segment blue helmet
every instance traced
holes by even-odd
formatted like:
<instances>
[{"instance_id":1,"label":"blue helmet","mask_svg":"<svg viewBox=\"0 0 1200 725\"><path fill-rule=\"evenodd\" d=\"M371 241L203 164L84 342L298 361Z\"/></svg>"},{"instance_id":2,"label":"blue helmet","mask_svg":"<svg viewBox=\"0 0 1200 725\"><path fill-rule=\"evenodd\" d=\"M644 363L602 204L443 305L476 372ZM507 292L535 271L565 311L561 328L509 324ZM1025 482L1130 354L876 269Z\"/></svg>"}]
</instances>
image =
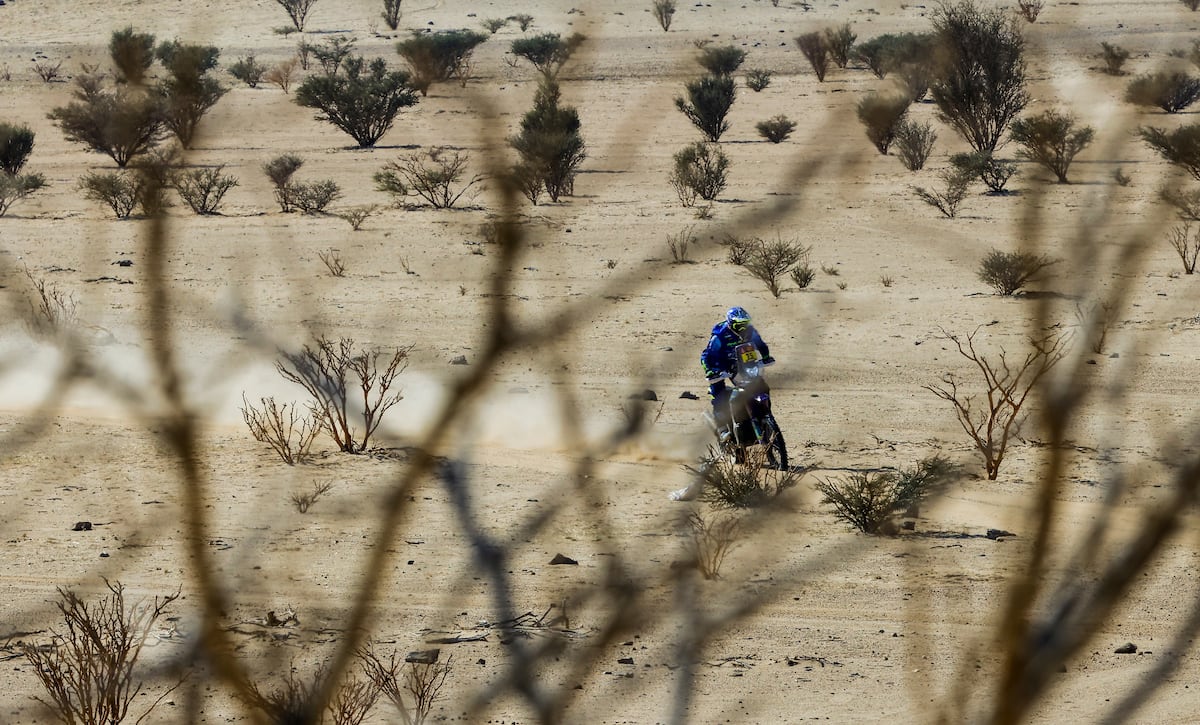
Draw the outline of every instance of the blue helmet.
<instances>
[{"instance_id":1,"label":"blue helmet","mask_svg":"<svg viewBox=\"0 0 1200 725\"><path fill-rule=\"evenodd\" d=\"M726 321L730 328L741 335L750 326L751 318L748 312L743 308L738 305L727 310Z\"/></svg>"}]
</instances>

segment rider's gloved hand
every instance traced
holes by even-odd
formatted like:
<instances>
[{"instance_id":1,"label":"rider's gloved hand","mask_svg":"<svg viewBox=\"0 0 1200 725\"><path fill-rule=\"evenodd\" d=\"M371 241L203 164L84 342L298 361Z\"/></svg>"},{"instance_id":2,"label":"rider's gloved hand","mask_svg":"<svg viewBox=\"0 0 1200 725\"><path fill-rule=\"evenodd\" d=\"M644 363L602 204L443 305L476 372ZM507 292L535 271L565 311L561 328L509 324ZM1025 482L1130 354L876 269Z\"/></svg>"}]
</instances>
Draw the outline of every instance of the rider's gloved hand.
<instances>
[{"instance_id":1,"label":"rider's gloved hand","mask_svg":"<svg viewBox=\"0 0 1200 725\"><path fill-rule=\"evenodd\" d=\"M724 379L724 376L719 373L708 373L706 377L706 381L711 384L716 383Z\"/></svg>"}]
</instances>

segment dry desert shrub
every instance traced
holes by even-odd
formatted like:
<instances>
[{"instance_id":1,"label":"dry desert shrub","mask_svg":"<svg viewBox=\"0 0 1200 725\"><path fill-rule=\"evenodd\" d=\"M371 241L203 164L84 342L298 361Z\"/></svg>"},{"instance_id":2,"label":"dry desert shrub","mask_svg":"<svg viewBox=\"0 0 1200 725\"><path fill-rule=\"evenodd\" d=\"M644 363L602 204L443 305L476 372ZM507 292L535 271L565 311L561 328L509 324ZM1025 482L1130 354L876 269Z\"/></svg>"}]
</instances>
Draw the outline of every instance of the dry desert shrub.
<instances>
[{"instance_id":1,"label":"dry desert shrub","mask_svg":"<svg viewBox=\"0 0 1200 725\"><path fill-rule=\"evenodd\" d=\"M1041 272L1059 261L1046 255L1023 251L1013 252L1004 252L993 249L981 262L976 276L995 290L997 294L1012 295L1039 277Z\"/></svg>"},{"instance_id":2,"label":"dry desert shrub","mask_svg":"<svg viewBox=\"0 0 1200 725\"><path fill-rule=\"evenodd\" d=\"M1030 23L1036 22L1044 5L1043 0L1017 0L1017 8L1019 13L1023 19Z\"/></svg>"},{"instance_id":3,"label":"dry desert shrub","mask_svg":"<svg viewBox=\"0 0 1200 725\"><path fill-rule=\"evenodd\" d=\"M55 605L62 620L60 628L52 631L53 639L45 645L25 644L22 653L45 690L45 697L38 698L54 716L64 722L82 725L106 725L125 722L135 701L151 695L147 688L155 674L138 664L153 629L180 596L179 592L146 602L126 603L123 584L105 579L108 594L91 604L72 590L60 587ZM182 683L181 679L163 688L149 704L137 703L142 712L135 718L138 723L152 712Z\"/></svg>"},{"instance_id":4,"label":"dry desert shrub","mask_svg":"<svg viewBox=\"0 0 1200 725\"><path fill-rule=\"evenodd\" d=\"M937 136L931 124L927 122L922 123L906 119L900 122L896 127L893 141L897 156L908 171L917 171L923 168L931 153Z\"/></svg>"},{"instance_id":5,"label":"dry desert shrub","mask_svg":"<svg viewBox=\"0 0 1200 725\"><path fill-rule=\"evenodd\" d=\"M953 154L950 158L950 162L955 171L968 178L974 178L984 183L991 193L1004 194L1007 183L1017 172L1017 168L1015 164L999 159L994 153L974 151ZM1053 152L1046 150L1048 154Z\"/></svg>"},{"instance_id":6,"label":"dry desert shrub","mask_svg":"<svg viewBox=\"0 0 1200 725\"><path fill-rule=\"evenodd\" d=\"M712 201L726 188L730 164L728 158L716 143L696 142L674 154L674 166L669 180L682 204L686 207L694 206L697 199Z\"/></svg>"},{"instance_id":7,"label":"dry desert shrub","mask_svg":"<svg viewBox=\"0 0 1200 725\"><path fill-rule=\"evenodd\" d=\"M756 129L761 137L774 144L780 143L789 138L796 127L796 123L785 116L781 114L756 124Z\"/></svg>"},{"instance_id":8,"label":"dry desert shrub","mask_svg":"<svg viewBox=\"0 0 1200 725\"><path fill-rule=\"evenodd\" d=\"M28 303L28 314L25 318L26 329L35 337L50 338L63 335L77 322L78 301L72 293L63 290L55 283L34 275L26 266L23 271L30 288Z\"/></svg>"},{"instance_id":9,"label":"dry desert shrub","mask_svg":"<svg viewBox=\"0 0 1200 725\"><path fill-rule=\"evenodd\" d=\"M907 96L883 95L872 92L861 99L856 106L857 116L865 127L868 138L881 154L886 155L895 137L900 124L904 121L912 101Z\"/></svg>"},{"instance_id":10,"label":"dry desert shrub","mask_svg":"<svg viewBox=\"0 0 1200 725\"><path fill-rule=\"evenodd\" d=\"M1124 74L1123 66L1132 54L1129 51L1120 46L1101 41L1101 56L1104 63L1104 72L1110 75L1118 76Z\"/></svg>"},{"instance_id":11,"label":"dry desert shrub","mask_svg":"<svg viewBox=\"0 0 1200 725\"><path fill-rule=\"evenodd\" d=\"M760 92L769 86L773 75L771 70L759 68L753 68L746 71L744 82L748 88L755 92Z\"/></svg>"},{"instance_id":12,"label":"dry desert shrub","mask_svg":"<svg viewBox=\"0 0 1200 725\"><path fill-rule=\"evenodd\" d=\"M708 75L685 84L686 97L676 97L675 105L710 142L717 142L724 133L729 130L728 114L736 97L736 86L732 77L727 75Z\"/></svg>"},{"instance_id":13,"label":"dry desert shrub","mask_svg":"<svg viewBox=\"0 0 1200 725\"><path fill-rule=\"evenodd\" d=\"M0 122L0 217L4 217L12 205L46 186L45 177L39 173L21 173L33 149L35 134L28 126L21 126Z\"/></svg>"},{"instance_id":14,"label":"dry desert shrub","mask_svg":"<svg viewBox=\"0 0 1200 725\"><path fill-rule=\"evenodd\" d=\"M830 53L827 40L824 34L819 32L811 32L795 37L794 41L808 61L819 82L823 82L827 72Z\"/></svg>"},{"instance_id":15,"label":"dry desert shrub","mask_svg":"<svg viewBox=\"0 0 1200 725\"><path fill-rule=\"evenodd\" d=\"M397 43L396 50L409 66L411 73L409 84L424 96L428 95L428 90L434 83L445 82L455 78L465 81L470 69L475 48L487 40L489 36L470 30L463 29L426 33L415 30L411 37Z\"/></svg>"},{"instance_id":16,"label":"dry desert shrub","mask_svg":"<svg viewBox=\"0 0 1200 725\"><path fill-rule=\"evenodd\" d=\"M753 277L763 282L773 297L778 298L782 295L781 281L787 278L793 269L807 267L812 246L805 246L796 239L787 239L777 236L775 240L769 241L759 238L754 239L743 266Z\"/></svg>"},{"instance_id":17,"label":"dry desert shrub","mask_svg":"<svg viewBox=\"0 0 1200 725\"><path fill-rule=\"evenodd\" d=\"M729 551L738 538L740 521L733 515L727 514L723 515L719 514L706 518L694 510L688 515L689 536L687 543L690 555L701 575L708 580L719 578L720 570Z\"/></svg>"},{"instance_id":18,"label":"dry desert shrub","mask_svg":"<svg viewBox=\"0 0 1200 725\"><path fill-rule=\"evenodd\" d=\"M391 127L402 109L416 104L419 100L416 91L409 86L410 75L404 72L389 70L385 61L378 57L369 63L361 56L348 55L332 63L332 71L309 76L296 89L293 101L302 106L317 109L317 119L329 122L353 138L360 148L372 148Z\"/></svg>"},{"instance_id":19,"label":"dry desert shrub","mask_svg":"<svg viewBox=\"0 0 1200 725\"><path fill-rule=\"evenodd\" d=\"M296 69L299 64L299 59L295 57L291 57L284 60L264 72L262 79L280 88L285 94L289 92L292 83L295 76Z\"/></svg>"},{"instance_id":20,"label":"dry desert shrub","mask_svg":"<svg viewBox=\"0 0 1200 725\"><path fill-rule=\"evenodd\" d=\"M1181 71L1163 71L1140 76L1130 81L1125 94L1125 100L1136 105L1157 107L1169 113L1178 113L1193 104L1200 96L1200 79Z\"/></svg>"},{"instance_id":21,"label":"dry desert shrub","mask_svg":"<svg viewBox=\"0 0 1200 725\"><path fill-rule=\"evenodd\" d=\"M296 508L299 513L303 514L308 512L312 505L333 487L331 482L318 482L313 484L309 490L303 493L296 493L291 495L290 500ZM353 690L352 696L349 701L354 701L359 700L360 688L355 687ZM359 708L352 708L356 710Z\"/></svg>"},{"instance_id":22,"label":"dry desert shrub","mask_svg":"<svg viewBox=\"0 0 1200 725\"><path fill-rule=\"evenodd\" d=\"M845 69L850 61L855 41L857 37L848 23L836 27L826 28L823 32L823 37L830 57L838 68Z\"/></svg>"},{"instance_id":23,"label":"dry desert shrub","mask_svg":"<svg viewBox=\"0 0 1200 725\"><path fill-rule=\"evenodd\" d=\"M254 54L251 53L244 57L239 57L237 61L229 65L227 69L231 76L244 83L251 88L256 88L268 71L268 67L258 62Z\"/></svg>"},{"instance_id":24,"label":"dry desert shrub","mask_svg":"<svg viewBox=\"0 0 1200 725\"><path fill-rule=\"evenodd\" d=\"M1169 244L1179 257L1185 274L1191 275L1195 273L1198 257L1200 257L1200 230L1193 234L1190 222L1170 229L1168 237Z\"/></svg>"},{"instance_id":25,"label":"dry desert shrub","mask_svg":"<svg viewBox=\"0 0 1200 725\"><path fill-rule=\"evenodd\" d=\"M54 82L59 80L61 76L61 72L62 61L39 60L34 62L33 67L35 73L43 82L48 83Z\"/></svg>"},{"instance_id":26,"label":"dry desert shrub","mask_svg":"<svg viewBox=\"0 0 1200 725\"><path fill-rule=\"evenodd\" d=\"M804 527L811 515L800 513L766 535L746 514L771 516L775 505L744 512L742 532L759 579L724 567L728 587L710 586L688 571L674 571L646 549L664 536L659 519L630 547L627 510L617 515L610 501L628 489L599 471L639 434L622 429L599 441L582 434L589 405L562 341L605 320L598 299L621 300L677 279L677 269L661 264L621 264L582 299L561 298L531 317L522 270L531 254L552 256L557 230L545 231L521 214L521 191L506 175L503 130L484 123L493 135L480 141L482 166L496 181L488 212L501 222L484 264L481 324L472 331L471 365L456 369L443 398L427 403L433 424L407 441L376 433L383 445L413 444L403 466L353 460L368 469L354 515L370 526L341 542L339 552L359 554L337 563L353 571L344 591L328 596L318 634L330 649L328 674L309 687L307 723L333 702L357 662L356 651L382 628L388 637L404 638L465 609L503 623L529 608L521 592L538 589L521 569L562 528L593 531L604 564L556 589L580 607L586 638L517 638L497 650L503 663L478 678L446 678L446 717L475 721L595 722L645 695L661 705L665 722L686 722L708 712L706 666L732 634L787 606L788 617L804 617L804 605L791 603L797 589L825 581L828 572L855 571L865 557L884 555L913 594L913 610L897 607L894 626L918 629L944 612L973 633L938 652L925 649L932 637L896 638L897 646L923 670L902 684L887 707L919 709L921 721L1015 723L1061 713L1058 686L1075 682L1078 658L1105 647L1112 630L1140 602L1162 556L1177 553L1200 482L1194 430L1162 416L1146 439L1129 438L1173 463L1159 476L1118 458L1105 460L1092 520L1062 514L1062 501L1079 493L1079 447L1106 447L1112 440L1072 441L1098 421L1117 432L1126 427L1116 410L1145 402L1128 392L1129 375L1110 387L1087 366L1089 355L1067 355L1034 386L1039 405L1027 405L1021 479L1021 545L1006 552L1014 562L986 606L946 586L929 595L928 574L900 542L878 541L823 549ZM132 412L128 425L158 446L178 507L142 536L181 550L176 561L189 592L187 618L194 637L168 654L175 664L206 664L205 674L185 687L179 701L205 709L210 697L229 700L227 710L203 716L256 719L249 684L288 665L277 657L242 657L247 642L229 628L229 613L246 604L249 577L212 550L226 520L212 516L231 480L226 462L211 446L213 417L193 392L208 380L191 366L195 343L181 334L201 318L262 361L278 344L272 334L249 323L261 305L229 317L197 308L195 291L170 264L189 239L176 218L159 215L138 223L137 322L153 373L138 390L106 385L105 360L84 348L69 350L64 384L86 381L118 391ZM486 497L493 471L478 472L469 462L479 398L508 384L514 359L554 382L569 458L540 499L493 527ZM1130 273L1162 237L1168 215L1126 205L1110 185L1097 188L1073 226L1051 226L1035 211L1051 203L1037 187L1017 198L982 200L1016 205L1010 237L1054 244L1038 251L1088 260L1089 274L1063 275L1076 294L1094 294L1100 274L1117 291L1142 284L1143 276ZM862 180L863 155L807 151L799 145L778 156L785 178L771 204L731 210L721 229L746 240L824 211L812 198ZM1185 654L1200 625L1200 605L1185 596L1178 610L1153 612L1166 631L1160 656L1144 659L1145 676L1111 679L1103 701L1080 706L1090 720L1120 722L1137 718L1141 706L1192 670ZM447 562L445 607L432 594L421 613L392 599L405 539L428 510L422 492L448 511L445 535L464 556ZM592 686L615 646L637 634L672 667L670 677L622 678L619 699ZM15 453L46 451L43 433L62 407L54 392L20 426L0 429L4 467L24 482ZM1026 351L1013 341L1063 322L1053 299L1028 299L1020 331L1006 336L1014 365ZM273 558L255 550L240 561L270 565L272 581L311 575L318 563ZM287 332L326 323L335 330L365 323L357 311L330 306L315 323L298 310ZM855 122L844 109L804 116L819 139ZM738 679L759 722L780 719L773 693L755 689ZM1099 158L1128 159L1124 129L1105 129L1114 141ZM1143 505L1125 506L1149 477L1162 484ZM1128 343L1154 360L1159 339L1147 334ZM1150 190L1166 163L1138 171ZM114 570L134 572L133 556L106 560ZM36 606L17 606L40 624L49 619ZM842 434L831 423L812 431L817 438ZM777 553L812 541L814 546L786 559ZM470 96L489 121L487 94ZM845 717L873 718L847 701ZM928 669L920 658L937 654L944 667ZM125 516L141 507L116 501L113 508ZM20 508L12 514L22 526L34 515ZM1075 202L1079 189L1055 189ZM1062 23L1075 11L1063 4Z\"/></svg>"},{"instance_id":27,"label":"dry desert shrub","mask_svg":"<svg viewBox=\"0 0 1200 725\"><path fill-rule=\"evenodd\" d=\"M400 205L405 197L414 194L436 209L453 208L463 196L483 180L483 175L477 173L465 179L470 158L467 154L444 147L432 147L426 150L406 155L397 161L390 162L373 176L378 189L392 195L396 204Z\"/></svg>"},{"instance_id":28,"label":"dry desert shrub","mask_svg":"<svg viewBox=\"0 0 1200 725\"><path fill-rule=\"evenodd\" d=\"M897 471L854 471L844 480L825 479L817 482L816 489L822 496L822 503L832 508L835 518L866 534L894 534L897 530L894 521L896 514L916 510L922 502L959 475L958 467L940 454L920 460L913 468L903 468Z\"/></svg>"},{"instance_id":29,"label":"dry desert shrub","mask_svg":"<svg viewBox=\"0 0 1200 725\"><path fill-rule=\"evenodd\" d=\"M944 217L952 219L956 217L961 204L966 198L972 181L975 177L974 173L954 167L950 167L942 170L939 174L943 188L927 188L915 186L910 187L913 193L922 201L937 209Z\"/></svg>"},{"instance_id":30,"label":"dry desert shrub","mask_svg":"<svg viewBox=\"0 0 1200 725\"><path fill-rule=\"evenodd\" d=\"M304 32L308 14L317 0L275 0L284 9L292 23L295 31Z\"/></svg>"},{"instance_id":31,"label":"dry desert shrub","mask_svg":"<svg viewBox=\"0 0 1200 725\"><path fill-rule=\"evenodd\" d=\"M385 23L390 30L394 31L398 29L401 16L401 8L402 0L383 0L383 10L381 15Z\"/></svg>"},{"instance_id":32,"label":"dry desert shrub","mask_svg":"<svg viewBox=\"0 0 1200 725\"><path fill-rule=\"evenodd\" d=\"M1180 126L1172 130L1168 130L1155 127L1142 127L1138 129L1138 134L1143 141L1167 161L1185 170L1200 181L1200 123Z\"/></svg>"},{"instance_id":33,"label":"dry desert shrub","mask_svg":"<svg viewBox=\"0 0 1200 725\"><path fill-rule=\"evenodd\" d=\"M651 7L651 12L665 33L669 31L676 9L676 5L675 0L652 0Z\"/></svg>"},{"instance_id":34,"label":"dry desert shrub","mask_svg":"<svg viewBox=\"0 0 1200 725\"><path fill-rule=\"evenodd\" d=\"M214 167L189 169L176 172L172 178L172 183L179 195L196 214L205 215L215 214L228 190L239 185L236 177L223 174L224 164Z\"/></svg>"},{"instance_id":35,"label":"dry desert shrub","mask_svg":"<svg viewBox=\"0 0 1200 725\"><path fill-rule=\"evenodd\" d=\"M322 427L310 408L301 409L297 403L277 403L274 397L264 397L260 399L261 407L256 407L243 395L243 405L240 409L245 423L255 440L268 444L284 463L291 466L309 459L311 446Z\"/></svg>"}]
</instances>

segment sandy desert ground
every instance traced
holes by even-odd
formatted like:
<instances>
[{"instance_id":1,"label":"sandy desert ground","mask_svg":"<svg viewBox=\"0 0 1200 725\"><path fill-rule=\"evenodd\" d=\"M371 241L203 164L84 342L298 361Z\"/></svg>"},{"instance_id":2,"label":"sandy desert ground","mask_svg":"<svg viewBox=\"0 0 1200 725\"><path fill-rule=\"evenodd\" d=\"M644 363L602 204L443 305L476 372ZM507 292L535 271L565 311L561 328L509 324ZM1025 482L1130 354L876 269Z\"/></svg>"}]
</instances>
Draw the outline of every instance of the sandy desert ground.
<instances>
[{"instance_id":1,"label":"sandy desert ground","mask_svg":"<svg viewBox=\"0 0 1200 725\"><path fill-rule=\"evenodd\" d=\"M67 76L103 58L110 33L123 27L220 47L223 66L248 53L273 63L294 53L297 38L272 32L288 20L273 1L9 0L0 11L0 121L28 124L38 134L29 165L50 183L0 218L0 531L4 554L0 578L0 722L51 722L33 700L40 687L18 645L49 640L57 586L98 595L104 577L124 583L132 600L183 592L145 654L151 664L184 657L202 640L206 605L240 665L267 691L291 671L305 678L344 641L354 604L365 604L369 640L404 655L451 633L488 633L484 640L439 645L453 664L434 721L620 723L898 723L990 721L1009 653L1021 646L1000 629L1009 595L1044 542L1046 562L1027 620L1041 626L1092 594L1163 509L1174 525L1115 606L1081 625L1090 635L1048 675L1024 722L1102 722L1147 678L1159 685L1128 722L1200 723L1200 666L1193 645L1199 542L1191 495L1175 491L1196 476L1196 381L1200 379L1200 292L1165 239L1174 214L1157 199L1162 184L1186 185L1131 130L1193 121L1121 102L1127 80L1097 71L1101 40L1131 49L1130 72L1149 72L1196 39L1200 16L1169 0L1049 2L1035 24L1025 24L1033 110L1064 106L1097 132L1063 186L1024 160L1005 197L972 192L958 218L946 220L911 194L966 146L925 101L909 112L939 132L930 165L915 174L872 148L853 112L858 98L888 84L854 63L817 82L792 37L848 21L861 41L886 32L928 31L933 5L880 0L681 3L669 33L657 26L646 2L405 0L400 33L388 33L374 0L323 0L312 7L306 37L354 36L357 52L401 65L393 45L406 29L478 27L484 18L530 13L533 32L583 33L589 40L563 72L563 101L578 108L589 152L570 198L516 207L526 243L509 268L478 228L503 210L494 184L460 209L394 208L370 178L389 159L431 144L464 149L482 173L533 100L534 71L504 58L521 31L510 23L479 48L468 84L436 84L373 149L363 150L272 85L251 89L218 71L230 91L206 118L188 163L221 165L239 180L216 216L196 216L180 203L167 212L163 305L153 304L148 219L116 220L75 188L81 174L114 169L110 159L68 142L46 114L69 99L70 82L42 83L31 61L61 59ZM746 306L773 350L773 402L801 481L766 512L739 512L743 530L715 581L671 566L686 557L686 513L714 514L706 504L668 501L706 446L704 382L696 360L711 327L731 304ZM372 455L338 454L321 438L314 462L289 468L246 432L241 396L301 399L271 368L278 349L294 349L319 333L385 349L413 345L402 400L388 415ZM923 388L948 372L973 373L941 333L976 330L987 351L1020 350L1027 335L1047 328L1074 336L1052 384L1088 391L1057 449L1041 425L1039 396L996 481L990 481L948 405ZM666 180L674 152L699 136L672 102L698 70L696 40L744 48L747 67L773 70L771 86L756 94L741 85L722 146L731 159L730 183L705 220L681 205ZM834 518L814 483L906 466L940 451L969 473L922 510L914 530L895 537L862 536ZM822 268L811 288L773 297L713 242L727 234L799 240ZM260 165L285 151L304 157L303 179L334 179L345 191L335 208L381 205L357 232L339 217L280 213ZM28 270L79 301L78 350L93 374L67 376L68 348L28 334ZM252 722L225 685L198 676L152 713L148 722ZM997 297L974 274L986 252L1032 248L1063 260L1028 294ZM430 451L461 487L432 472L406 480L455 386L483 371L480 384ZM500 302L524 331L571 314L571 326L486 361ZM1127 288L1102 354L1091 352L1077 309ZM610 446L631 392L655 390L644 432ZM545 612L566 618L512 643L480 624ZM780 113L798 122L796 134L778 146L759 139L754 123ZM690 224L703 242L686 264L673 264L665 240ZM175 447L180 419L196 425L195 475L186 476ZM172 351L182 390L172 401L153 353L160 342ZM492 577L471 552L484 539L503 552ZM335 248L347 264L345 277L330 277L317 255ZM382 552L377 593L360 597L367 563ZM327 482L330 490L304 514L290 498ZM536 698L568 698L558 718L538 714ZM267 612L295 612L298 625L263 627ZM212 572L220 607L204 597L203 572ZM1055 454L1064 465L1055 487L1043 485ZM400 721L380 703L368 722ZM529 657L529 690L512 684ZM578 565L548 564L559 553Z\"/></svg>"}]
</instances>

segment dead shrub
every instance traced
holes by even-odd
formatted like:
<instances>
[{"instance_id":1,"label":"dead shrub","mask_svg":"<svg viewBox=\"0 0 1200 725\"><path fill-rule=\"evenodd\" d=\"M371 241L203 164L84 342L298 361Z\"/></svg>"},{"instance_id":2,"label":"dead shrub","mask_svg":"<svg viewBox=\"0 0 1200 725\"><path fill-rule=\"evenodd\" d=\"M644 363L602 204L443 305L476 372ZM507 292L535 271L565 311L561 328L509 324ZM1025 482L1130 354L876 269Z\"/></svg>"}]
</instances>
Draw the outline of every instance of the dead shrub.
<instances>
[{"instance_id":1,"label":"dead shrub","mask_svg":"<svg viewBox=\"0 0 1200 725\"><path fill-rule=\"evenodd\" d=\"M983 458L988 480L995 480L1011 439L1019 431L1021 410L1030 393L1037 384L1064 356L1068 339L1066 335L1052 335L1028 339L1029 349L1020 363L1012 360L1002 347L995 358L989 358L977 349L974 342L980 328L964 336L950 334L942 329L942 338L952 341L960 355L972 363L982 379L982 390L986 398L977 405L977 396L960 390L960 378L953 373L944 373L940 383L921 386L951 404L959 423Z\"/></svg>"},{"instance_id":2,"label":"dead shrub","mask_svg":"<svg viewBox=\"0 0 1200 725\"><path fill-rule=\"evenodd\" d=\"M244 421L255 440L267 444L287 465L294 465L309 459L311 446L322 425L310 409L301 410L298 404L278 404L273 397L260 398L261 408L254 407L243 394L243 405L240 409Z\"/></svg>"},{"instance_id":3,"label":"dead shrub","mask_svg":"<svg viewBox=\"0 0 1200 725\"><path fill-rule=\"evenodd\" d=\"M78 302L71 293L63 291L54 283L36 276L25 266L24 273L30 284L32 293L29 300L29 315L24 322L31 335L38 337L51 338L59 335L73 326L77 320Z\"/></svg>"},{"instance_id":4,"label":"dead shrub","mask_svg":"<svg viewBox=\"0 0 1200 725\"><path fill-rule=\"evenodd\" d=\"M466 154L443 147L433 147L424 151L406 155L399 160L390 162L373 176L379 190L391 194L398 205L409 194L415 194L437 209L452 208L469 191L484 178L482 174L474 174L464 182L469 160Z\"/></svg>"},{"instance_id":5,"label":"dead shrub","mask_svg":"<svg viewBox=\"0 0 1200 725\"><path fill-rule=\"evenodd\" d=\"M1195 273L1197 259L1200 254L1200 228L1193 236L1190 222L1170 229L1168 236L1168 241L1180 258L1185 274L1191 275Z\"/></svg>"},{"instance_id":6,"label":"dead shrub","mask_svg":"<svg viewBox=\"0 0 1200 725\"><path fill-rule=\"evenodd\" d=\"M441 691L452 669L452 657L448 657L444 662L437 662L439 650L433 650L432 660L410 656L401 662L394 650L386 662L369 646L358 653L365 674L379 690L400 711L403 722L415 725L421 725L428 719L433 707L441 698Z\"/></svg>"},{"instance_id":7,"label":"dead shrub","mask_svg":"<svg viewBox=\"0 0 1200 725\"><path fill-rule=\"evenodd\" d=\"M771 242L761 239L755 239L747 260L743 266L753 277L763 282L774 297L779 298L782 293L780 282L796 265L806 262L811 251L811 247L802 245L797 239L785 239L778 237Z\"/></svg>"},{"instance_id":8,"label":"dead shrub","mask_svg":"<svg viewBox=\"0 0 1200 725\"><path fill-rule=\"evenodd\" d=\"M667 245L671 255L673 263L678 264L689 263L689 253L691 248L698 244L699 240L696 234L694 225L688 225L673 234L669 234L667 238Z\"/></svg>"},{"instance_id":9,"label":"dead shrub","mask_svg":"<svg viewBox=\"0 0 1200 725\"><path fill-rule=\"evenodd\" d=\"M308 393L310 408L320 427L330 435L340 451L355 454L364 452L387 411L402 399L402 392L391 390L396 377L407 368L409 347L397 349L389 356L379 351L354 350L354 339L342 338L336 342L320 336L313 347L306 345L297 353L282 352L282 361L276 361L276 369L283 378L300 386ZM351 405L360 413L351 413ZM361 429L354 424L361 423Z\"/></svg>"},{"instance_id":10,"label":"dead shrub","mask_svg":"<svg viewBox=\"0 0 1200 725\"><path fill-rule=\"evenodd\" d=\"M294 79L296 67L298 66L300 61L297 57L291 57L280 62L263 73L263 80L264 80L280 88L285 94L289 92L292 83Z\"/></svg>"},{"instance_id":11,"label":"dead shrub","mask_svg":"<svg viewBox=\"0 0 1200 725\"><path fill-rule=\"evenodd\" d=\"M687 542L689 553L697 568L705 579L717 579L722 565L730 549L737 539L739 532L739 521L734 515L716 515L706 520L699 512L692 511L688 517L687 522L689 536Z\"/></svg>"},{"instance_id":12,"label":"dead shrub","mask_svg":"<svg viewBox=\"0 0 1200 725\"><path fill-rule=\"evenodd\" d=\"M152 602L125 603L123 584L103 580L109 593L90 605L71 590L59 586L56 606L62 617L63 631L53 631L52 641L46 646L23 644L22 652L45 691L46 697L35 697L62 722L83 725L108 725L124 721L128 717L130 706L146 692L148 674L138 667L140 656L151 631L180 593L155 598ZM135 721L140 722L183 682L182 677L155 697Z\"/></svg>"},{"instance_id":13,"label":"dead shrub","mask_svg":"<svg viewBox=\"0 0 1200 725\"><path fill-rule=\"evenodd\" d=\"M44 82L49 83L57 81L61 78L61 72L62 61L52 62L48 60L39 60L34 62L33 67L36 74Z\"/></svg>"},{"instance_id":14,"label":"dead shrub","mask_svg":"<svg viewBox=\"0 0 1200 725\"><path fill-rule=\"evenodd\" d=\"M816 271L807 261L802 261L790 270L789 276L798 289L802 290L808 288L815 279Z\"/></svg>"},{"instance_id":15,"label":"dead shrub","mask_svg":"<svg viewBox=\"0 0 1200 725\"><path fill-rule=\"evenodd\" d=\"M1076 304L1076 317L1080 325L1086 332L1089 348L1094 354L1103 354L1106 348L1107 337L1111 329L1116 322L1117 310L1117 305L1108 300L1100 300L1089 305L1085 308L1080 304Z\"/></svg>"},{"instance_id":16,"label":"dead shrub","mask_svg":"<svg viewBox=\"0 0 1200 725\"><path fill-rule=\"evenodd\" d=\"M333 487L331 482L318 482L313 484L309 491L302 493L296 493L291 495L290 500L296 507L298 512L302 514L306 513L313 504Z\"/></svg>"}]
</instances>

